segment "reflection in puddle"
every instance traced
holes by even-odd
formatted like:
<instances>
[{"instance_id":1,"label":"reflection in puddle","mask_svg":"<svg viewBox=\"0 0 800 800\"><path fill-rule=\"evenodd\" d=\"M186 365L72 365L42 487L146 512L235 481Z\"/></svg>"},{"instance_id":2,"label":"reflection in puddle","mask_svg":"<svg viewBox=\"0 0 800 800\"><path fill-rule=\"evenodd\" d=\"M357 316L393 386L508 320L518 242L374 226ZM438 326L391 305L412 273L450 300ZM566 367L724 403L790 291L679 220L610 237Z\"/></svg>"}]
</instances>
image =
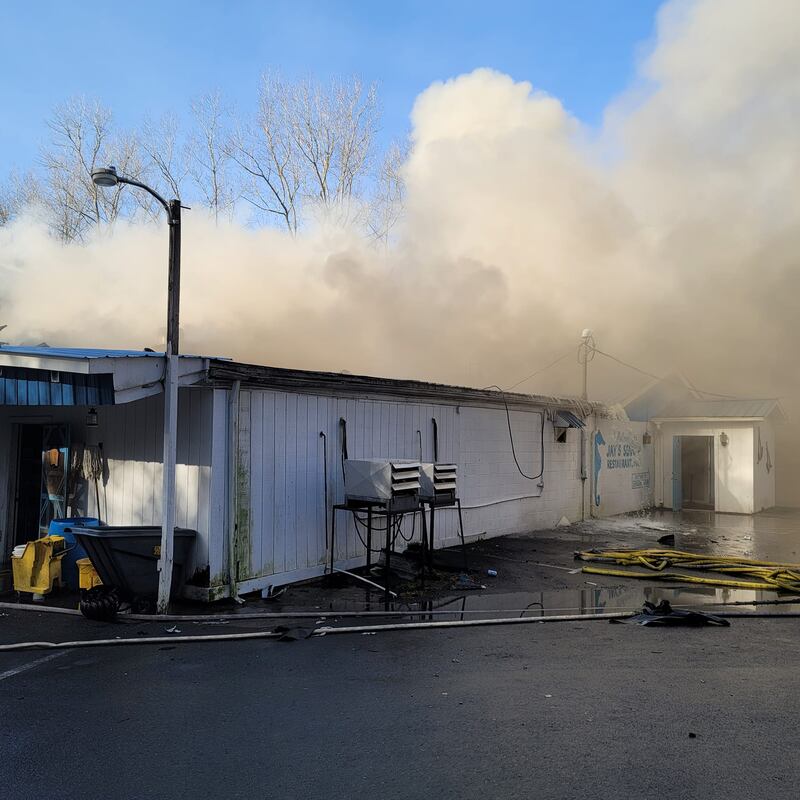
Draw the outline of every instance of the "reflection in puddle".
<instances>
[{"instance_id":1,"label":"reflection in puddle","mask_svg":"<svg viewBox=\"0 0 800 800\"><path fill-rule=\"evenodd\" d=\"M701 606L710 607L733 604L755 607L758 602L774 604L777 596L775 592L706 587L601 587L582 589L483 595L472 594L409 606L411 610L451 610L458 612L482 612L478 616L491 612L524 614L528 616L542 616L566 614L592 614L616 611L639 610L646 601L656 604L666 598L675 609ZM778 612L800 612L800 599L796 602L787 602L771 606L770 610Z\"/></svg>"},{"instance_id":2,"label":"reflection in puddle","mask_svg":"<svg viewBox=\"0 0 800 800\"><path fill-rule=\"evenodd\" d=\"M622 611L639 611L646 601L656 604L666 598L674 608L716 607L735 604L743 610L758 608L760 604L769 604L770 613L800 613L800 599L787 598L776 603L778 597L775 592L708 587L619 586L613 587L598 587L549 591L496 593L473 592L410 603L395 603L389 608L394 611L436 612L436 618L443 618L445 613L477 619L490 617L519 616L586 615ZM362 610L380 612L385 608L382 602L373 598L346 608L337 603L337 610Z\"/></svg>"},{"instance_id":3,"label":"reflection in puddle","mask_svg":"<svg viewBox=\"0 0 800 800\"><path fill-rule=\"evenodd\" d=\"M580 574L573 556L575 550L617 548L658 548L658 539L666 533L675 534L675 550L736 556L787 563L800 563L800 509L775 509L751 516L698 511L677 512L652 510L646 514L589 520L554 530L480 540L469 545L470 573L487 584L486 570L499 568L500 576L488 579L488 590L467 591L437 588L444 593L424 599L397 600L388 607L391 611L435 612L438 619L456 618L475 619L492 617L572 615L641 610L644 603L666 600L675 608L718 608L726 605L742 611L760 610L778 614L800 612L800 599L772 591L707 586L677 585L615 578L613 587L600 576ZM385 610L382 593L346 586L329 591L297 587L289 591L285 602L272 607L276 611L314 610L381 613ZM543 588L530 592L531 586Z\"/></svg>"}]
</instances>

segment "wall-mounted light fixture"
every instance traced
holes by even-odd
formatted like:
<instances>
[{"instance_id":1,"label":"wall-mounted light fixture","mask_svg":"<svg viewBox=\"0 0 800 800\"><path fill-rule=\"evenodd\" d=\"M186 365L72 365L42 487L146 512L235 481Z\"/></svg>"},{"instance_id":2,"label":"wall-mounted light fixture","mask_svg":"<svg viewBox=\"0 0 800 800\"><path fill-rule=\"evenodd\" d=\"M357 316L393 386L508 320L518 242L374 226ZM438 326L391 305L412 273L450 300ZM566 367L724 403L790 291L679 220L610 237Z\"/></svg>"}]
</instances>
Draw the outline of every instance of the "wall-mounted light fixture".
<instances>
[{"instance_id":1,"label":"wall-mounted light fixture","mask_svg":"<svg viewBox=\"0 0 800 800\"><path fill-rule=\"evenodd\" d=\"M86 416L86 426L90 428L94 428L98 427L98 414L95 408L93 406L89 411Z\"/></svg>"},{"instance_id":2,"label":"wall-mounted light fixture","mask_svg":"<svg viewBox=\"0 0 800 800\"><path fill-rule=\"evenodd\" d=\"M721 446L726 447L727 447L729 443L729 439L728 435L724 432L722 432L720 436L720 442Z\"/></svg>"}]
</instances>

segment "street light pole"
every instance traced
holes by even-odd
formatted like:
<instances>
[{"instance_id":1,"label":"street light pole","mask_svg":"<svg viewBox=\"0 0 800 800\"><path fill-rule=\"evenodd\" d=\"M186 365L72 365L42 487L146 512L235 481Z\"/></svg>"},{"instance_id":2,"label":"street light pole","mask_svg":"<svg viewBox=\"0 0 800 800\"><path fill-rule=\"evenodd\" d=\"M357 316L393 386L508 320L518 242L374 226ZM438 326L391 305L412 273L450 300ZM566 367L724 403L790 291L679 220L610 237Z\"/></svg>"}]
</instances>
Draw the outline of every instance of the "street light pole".
<instances>
[{"instance_id":1,"label":"street light pole","mask_svg":"<svg viewBox=\"0 0 800 800\"><path fill-rule=\"evenodd\" d=\"M181 200L175 199L168 202L150 187L138 181L118 174L114 166L92 171L92 178L95 184L102 187L111 187L120 184L127 184L143 189L153 196L164 208L167 214L169 230L167 326L165 356L164 399L163 478L162 529L159 568L159 582L157 608L159 615L168 612L171 589L173 566L173 551L175 520L175 499L178 409L180 289L181 221Z\"/></svg>"},{"instance_id":2,"label":"street light pole","mask_svg":"<svg viewBox=\"0 0 800 800\"><path fill-rule=\"evenodd\" d=\"M181 206L179 200L174 199L169 202L168 216L169 228L168 296L167 326L165 356L165 388L163 460L163 489L162 532L157 611L160 615L168 612L171 591L175 518L175 497L177 446L179 360L180 275L181 235Z\"/></svg>"}]
</instances>

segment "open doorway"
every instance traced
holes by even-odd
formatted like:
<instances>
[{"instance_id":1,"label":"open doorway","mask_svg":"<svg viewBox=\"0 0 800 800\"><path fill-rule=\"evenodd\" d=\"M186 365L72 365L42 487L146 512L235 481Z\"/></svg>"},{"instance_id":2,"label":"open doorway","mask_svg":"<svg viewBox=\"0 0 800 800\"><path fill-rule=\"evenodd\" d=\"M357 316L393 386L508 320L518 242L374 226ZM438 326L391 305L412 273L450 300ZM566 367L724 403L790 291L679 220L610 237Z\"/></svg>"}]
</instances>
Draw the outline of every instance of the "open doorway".
<instances>
[{"instance_id":1,"label":"open doorway","mask_svg":"<svg viewBox=\"0 0 800 800\"><path fill-rule=\"evenodd\" d=\"M19 430L15 503L16 507L14 544L21 544L46 534L52 519L68 516L71 498L69 494L71 458L69 425L55 425L21 424Z\"/></svg>"},{"instance_id":2,"label":"open doorway","mask_svg":"<svg viewBox=\"0 0 800 800\"><path fill-rule=\"evenodd\" d=\"M19 427L19 450L16 486L16 522L14 544L21 544L39 537L39 523L42 489L42 426L25 424Z\"/></svg>"},{"instance_id":3,"label":"open doorway","mask_svg":"<svg viewBox=\"0 0 800 800\"><path fill-rule=\"evenodd\" d=\"M690 509L714 510L715 502L714 438L710 436L681 436L680 456L681 462L681 483L682 507Z\"/></svg>"}]
</instances>

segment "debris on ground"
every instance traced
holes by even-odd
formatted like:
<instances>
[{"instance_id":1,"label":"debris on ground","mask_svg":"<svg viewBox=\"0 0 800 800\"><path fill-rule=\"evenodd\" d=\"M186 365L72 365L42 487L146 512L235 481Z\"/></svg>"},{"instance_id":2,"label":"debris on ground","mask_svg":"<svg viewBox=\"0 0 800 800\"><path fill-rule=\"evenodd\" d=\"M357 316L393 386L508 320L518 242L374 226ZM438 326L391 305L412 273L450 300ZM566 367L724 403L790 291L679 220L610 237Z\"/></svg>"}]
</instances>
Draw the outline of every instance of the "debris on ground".
<instances>
[{"instance_id":1,"label":"debris on ground","mask_svg":"<svg viewBox=\"0 0 800 800\"><path fill-rule=\"evenodd\" d=\"M463 573L453 579L452 586L454 589L463 590L471 590L486 589L487 587L468 575Z\"/></svg>"},{"instance_id":2,"label":"debris on ground","mask_svg":"<svg viewBox=\"0 0 800 800\"><path fill-rule=\"evenodd\" d=\"M497 570L493 569L487 569L487 573L486 574L490 577L497 577L498 573Z\"/></svg>"},{"instance_id":3,"label":"debris on ground","mask_svg":"<svg viewBox=\"0 0 800 800\"><path fill-rule=\"evenodd\" d=\"M415 581L419 578L421 571L421 565L419 560L413 554L392 552L389 564L389 571L399 580L405 582L411 582ZM380 574L385 574L386 568L386 555L385 550L381 550L378 563L383 572Z\"/></svg>"},{"instance_id":4,"label":"debris on ground","mask_svg":"<svg viewBox=\"0 0 800 800\"><path fill-rule=\"evenodd\" d=\"M272 634L279 634L276 641L289 642L310 638L314 630L306 626L295 625L293 626L279 625L272 629Z\"/></svg>"},{"instance_id":5,"label":"debris on ground","mask_svg":"<svg viewBox=\"0 0 800 800\"><path fill-rule=\"evenodd\" d=\"M273 601L277 600L287 592L288 586L283 586L281 587L271 587L267 595L262 598L266 601Z\"/></svg>"},{"instance_id":6,"label":"debris on ground","mask_svg":"<svg viewBox=\"0 0 800 800\"><path fill-rule=\"evenodd\" d=\"M646 626L673 627L691 627L714 626L727 627L731 624L726 619L704 612L673 609L668 600L663 600L657 605L650 602L645 602L642 612L638 615L624 619L613 619L609 621L616 624L623 624L629 622L634 622Z\"/></svg>"}]
</instances>

